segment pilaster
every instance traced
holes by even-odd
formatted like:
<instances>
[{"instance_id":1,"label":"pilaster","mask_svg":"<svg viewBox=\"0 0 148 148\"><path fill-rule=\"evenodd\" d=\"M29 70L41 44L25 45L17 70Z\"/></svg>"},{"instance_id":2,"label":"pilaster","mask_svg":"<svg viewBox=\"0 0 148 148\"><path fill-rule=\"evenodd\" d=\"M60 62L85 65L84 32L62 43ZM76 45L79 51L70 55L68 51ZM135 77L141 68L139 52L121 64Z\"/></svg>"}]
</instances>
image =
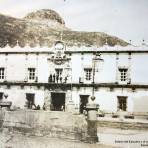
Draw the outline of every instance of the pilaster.
<instances>
[{"instance_id":1,"label":"pilaster","mask_svg":"<svg viewBox=\"0 0 148 148\"><path fill-rule=\"evenodd\" d=\"M45 89L44 94L44 98L45 108L46 110L50 110L51 102L51 92L47 89Z\"/></svg>"},{"instance_id":2,"label":"pilaster","mask_svg":"<svg viewBox=\"0 0 148 148\"><path fill-rule=\"evenodd\" d=\"M118 72L119 60L119 55L120 54L116 53L116 82L118 82Z\"/></svg>"},{"instance_id":3,"label":"pilaster","mask_svg":"<svg viewBox=\"0 0 148 148\"><path fill-rule=\"evenodd\" d=\"M72 95L70 90L69 89L66 93L66 111L69 112L75 112L75 105L72 99Z\"/></svg>"}]
</instances>

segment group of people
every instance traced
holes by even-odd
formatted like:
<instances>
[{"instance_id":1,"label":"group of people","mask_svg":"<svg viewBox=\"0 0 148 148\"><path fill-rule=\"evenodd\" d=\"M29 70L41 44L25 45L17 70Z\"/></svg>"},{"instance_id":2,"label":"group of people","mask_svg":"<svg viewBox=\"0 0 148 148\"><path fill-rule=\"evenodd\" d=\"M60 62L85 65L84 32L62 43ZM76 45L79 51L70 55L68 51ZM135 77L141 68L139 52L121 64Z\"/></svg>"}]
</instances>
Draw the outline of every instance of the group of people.
<instances>
[{"instance_id":1,"label":"group of people","mask_svg":"<svg viewBox=\"0 0 148 148\"><path fill-rule=\"evenodd\" d=\"M49 78L49 82L54 83L66 83L67 81L67 77L64 77L64 79L61 75L51 74L50 74Z\"/></svg>"},{"instance_id":2,"label":"group of people","mask_svg":"<svg viewBox=\"0 0 148 148\"><path fill-rule=\"evenodd\" d=\"M34 103L32 106L33 111L34 110L40 110L41 109L40 105L37 105L37 107ZM45 107L45 103L42 108L43 110L47 109Z\"/></svg>"},{"instance_id":3,"label":"group of people","mask_svg":"<svg viewBox=\"0 0 148 148\"><path fill-rule=\"evenodd\" d=\"M40 105L37 105L37 107L34 103L32 106L33 111L34 110L40 110Z\"/></svg>"},{"instance_id":4,"label":"group of people","mask_svg":"<svg viewBox=\"0 0 148 148\"><path fill-rule=\"evenodd\" d=\"M56 106L51 103L50 105L50 109L53 111L65 111L65 105L64 104L62 105L58 105Z\"/></svg>"}]
</instances>

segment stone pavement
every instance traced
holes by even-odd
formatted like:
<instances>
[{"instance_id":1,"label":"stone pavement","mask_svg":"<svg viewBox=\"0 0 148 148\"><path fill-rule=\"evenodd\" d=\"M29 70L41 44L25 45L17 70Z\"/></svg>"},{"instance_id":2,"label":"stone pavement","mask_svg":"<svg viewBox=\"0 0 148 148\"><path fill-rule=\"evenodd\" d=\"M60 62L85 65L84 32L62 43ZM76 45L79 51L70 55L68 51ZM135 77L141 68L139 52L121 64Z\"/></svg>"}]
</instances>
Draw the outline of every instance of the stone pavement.
<instances>
[{"instance_id":1,"label":"stone pavement","mask_svg":"<svg viewBox=\"0 0 148 148\"><path fill-rule=\"evenodd\" d=\"M99 117L98 120L98 130L97 134L99 138L100 144L105 144L125 148L133 148L148 147L148 120L144 119L125 119L115 118L103 117Z\"/></svg>"},{"instance_id":2,"label":"stone pavement","mask_svg":"<svg viewBox=\"0 0 148 148\"><path fill-rule=\"evenodd\" d=\"M65 139L64 141L63 139L49 138L48 136L44 137L29 136L18 134L9 134L9 135L5 133L0 133L0 148L112 148L114 147L105 145L97 144L93 144L85 143L76 141L72 141Z\"/></svg>"},{"instance_id":3,"label":"stone pavement","mask_svg":"<svg viewBox=\"0 0 148 148\"><path fill-rule=\"evenodd\" d=\"M143 147L147 148L148 146L148 131L140 130L142 131L138 130L127 130L129 129L125 130L119 129L103 128L105 129L100 129L100 133L99 131L98 134L98 136L101 144L105 144L125 148L138 148ZM102 133L101 130L103 131Z\"/></svg>"}]
</instances>

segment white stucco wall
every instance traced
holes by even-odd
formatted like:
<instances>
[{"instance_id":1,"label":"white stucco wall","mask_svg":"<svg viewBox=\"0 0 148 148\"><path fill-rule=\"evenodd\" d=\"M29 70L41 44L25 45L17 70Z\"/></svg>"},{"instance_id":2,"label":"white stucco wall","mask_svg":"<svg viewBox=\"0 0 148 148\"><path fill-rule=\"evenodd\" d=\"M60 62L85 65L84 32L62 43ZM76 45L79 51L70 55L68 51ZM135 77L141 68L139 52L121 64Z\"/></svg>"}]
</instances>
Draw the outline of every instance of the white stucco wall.
<instances>
[{"instance_id":1,"label":"white stucco wall","mask_svg":"<svg viewBox=\"0 0 148 148\"><path fill-rule=\"evenodd\" d=\"M32 67L36 68L36 73L38 77L38 82L48 82L48 78L51 70L52 69L54 68L54 64L48 61L49 55L47 54L28 54L27 57L27 61L26 59L26 55L25 53L23 54L0 54L0 67L5 67L5 72L7 81L24 81L25 78L27 73L27 68ZM129 62L129 57L128 53L126 54L119 54L118 65L118 67L128 67L131 65L130 71L130 75L131 81L134 84L147 84L148 82L148 68L146 67L146 63L148 63L148 54L146 53L142 53L138 54L136 53L131 55L131 62ZM106 53L101 56L104 61L103 64L99 65L95 68L99 70L95 73L95 82L98 83L112 83L116 82L117 68L116 54L106 54ZM78 53L76 54L72 54L71 58L72 72L72 81L75 83L79 83L79 77L85 78L84 68L88 67L92 68L92 59L93 55L91 54L82 54ZM85 80L84 83L88 83Z\"/></svg>"},{"instance_id":2,"label":"white stucco wall","mask_svg":"<svg viewBox=\"0 0 148 148\"><path fill-rule=\"evenodd\" d=\"M55 66L53 62L49 61L50 54L46 50L46 54L41 52L37 55L36 51L32 50L26 48L25 51L29 50L28 51L28 55L24 52L20 53L16 53L11 50L11 53L5 53L5 49L0 50L0 67L4 67L6 71L5 70L6 79L7 81L20 82L24 82L25 78L28 73L27 68L32 67L36 68L36 73L38 77L38 82L43 83L47 83L50 72L54 71L55 67L63 67L60 65ZM129 75L131 79L131 84L148 84L148 69L146 64L148 63L148 53L142 52L144 53L131 53L129 62L129 53L119 53L117 62L117 57L116 53L102 53L101 56L104 61L103 65L99 65L95 68L99 70L95 75L95 83L115 83L117 76L117 67L115 66L122 67L127 67L131 66ZM127 96L127 111L132 112L132 111L137 112L148 112L148 106L147 108L148 100L148 96L147 89L137 89L134 93L131 88L126 88L122 89L120 88L116 88L112 91L110 91L110 88L98 88L95 93L96 99L96 103L100 104L100 109L113 112L117 111L117 96ZM25 93L35 93L35 103L42 106L44 102L44 90L37 89L33 87L25 87L22 89L18 86L10 86L9 90L6 85L5 87L0 87L0 91L8 93L8 100L13 101L13 103L20 106L20 107L24 107L24 103L26 99ZM91 53L72 53L70 59L71 57L72 73L72 83L79 83L79 79L81 76L84 80L85 73L84 72L84 68L92 68L92 59L94 55ZM92 88L88 87L87 88L81 87L79 88L73 88L72 95L73 100L75 104L75 106L79 106L80 100L80 95L91 95ZM83 81L85 83L92 83L92 81L89 82ZM36 49L39 51L44 49Z\"/></svg>"},{"instance_id":3,"label":"white stucco wall","mask_svg":"<svg viewBox=\"0 0 148 148\"><path fill-rule=\"evenodd\" d=\"M110 90L109 88L100 88L96 90L94 96L95 94L96 98L95 102L100 105L100 109L106 112L116 112L118 109L118 96L123 96L127 97L127 112L148 112L148 106L147 108L148 102L148 94L147 90L138 89L134 92L129 88L122 89L122 88L115 89L111 91ZM75 106L78 106L79 108L80 102L80 95L87 95L91 96L92 94L92 88L83 88L85 87L78 89L77 88L73 88L72 97L75 104Z\"/></svg>"},{"instance_id":4,"label":"white stucco wall","mask_svg":"<svg viewBox=\"0 0 148 148\"><path fill-rule=\"evenodd\" d=\"M131 70L131 77L132 83L141 84L148 84L148 70L147 66L148 60L148 53L144 53L146 54L138 54L132 55L132 59Z\"/></svg>"},{"instance_id":5,"label":"white stucco wall","mask_svg":"<svg viewBox=\"0 0 148 148\"><path fill-rule=\"evenodd\" d=\"M24 87L23 89L19 86L11 86L9 90L6 86L1 88L0 87L0 92L2 92L4 94L8 94L8 96L6 100L4 96L3 99L3 101L12 101L12 106L21 107L19 108L24 108L25 102L27 101L26 98L26 93L31 93L35 94L35 96L34 100L36 105L40 105L42 107L44 103L44 90L39 90L35 87Z\"/></svg>"}]
</instances>

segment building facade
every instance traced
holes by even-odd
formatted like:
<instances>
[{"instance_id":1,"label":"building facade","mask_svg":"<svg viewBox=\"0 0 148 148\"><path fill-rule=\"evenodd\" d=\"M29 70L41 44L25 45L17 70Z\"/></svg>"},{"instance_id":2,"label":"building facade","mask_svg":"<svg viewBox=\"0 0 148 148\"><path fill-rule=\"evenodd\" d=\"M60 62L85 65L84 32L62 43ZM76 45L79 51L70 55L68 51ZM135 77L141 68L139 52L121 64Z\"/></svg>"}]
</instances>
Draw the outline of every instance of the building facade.
<instances>
[{"instance_id":1,"label":"building facade","mask_svg":"<svg viewBox=\"0 0 148 148\"><path fill-rule=\"evenodd\" d=\"M109 47L107 44L102 47L67 47L62 41L53 42L53 47L42 47L38 46L34 47L27 46L21 48L18 44L13 48L8 45L0 49L0 102L11 101L13 106L31 109L34 104L39 105L42 109L43 105L46 110L51 110L60 111L64 110L68 112L78 112L82 113L86 105L90 100L90 96L94 95L96 97L95 101L104 112L116 112L120 110L128 112L148 112L148 69L146 65L148 62L148 46L144 44L140 47L136 47L131 45L125 47L119 46Z\"/></svg>"}]
</instances>

